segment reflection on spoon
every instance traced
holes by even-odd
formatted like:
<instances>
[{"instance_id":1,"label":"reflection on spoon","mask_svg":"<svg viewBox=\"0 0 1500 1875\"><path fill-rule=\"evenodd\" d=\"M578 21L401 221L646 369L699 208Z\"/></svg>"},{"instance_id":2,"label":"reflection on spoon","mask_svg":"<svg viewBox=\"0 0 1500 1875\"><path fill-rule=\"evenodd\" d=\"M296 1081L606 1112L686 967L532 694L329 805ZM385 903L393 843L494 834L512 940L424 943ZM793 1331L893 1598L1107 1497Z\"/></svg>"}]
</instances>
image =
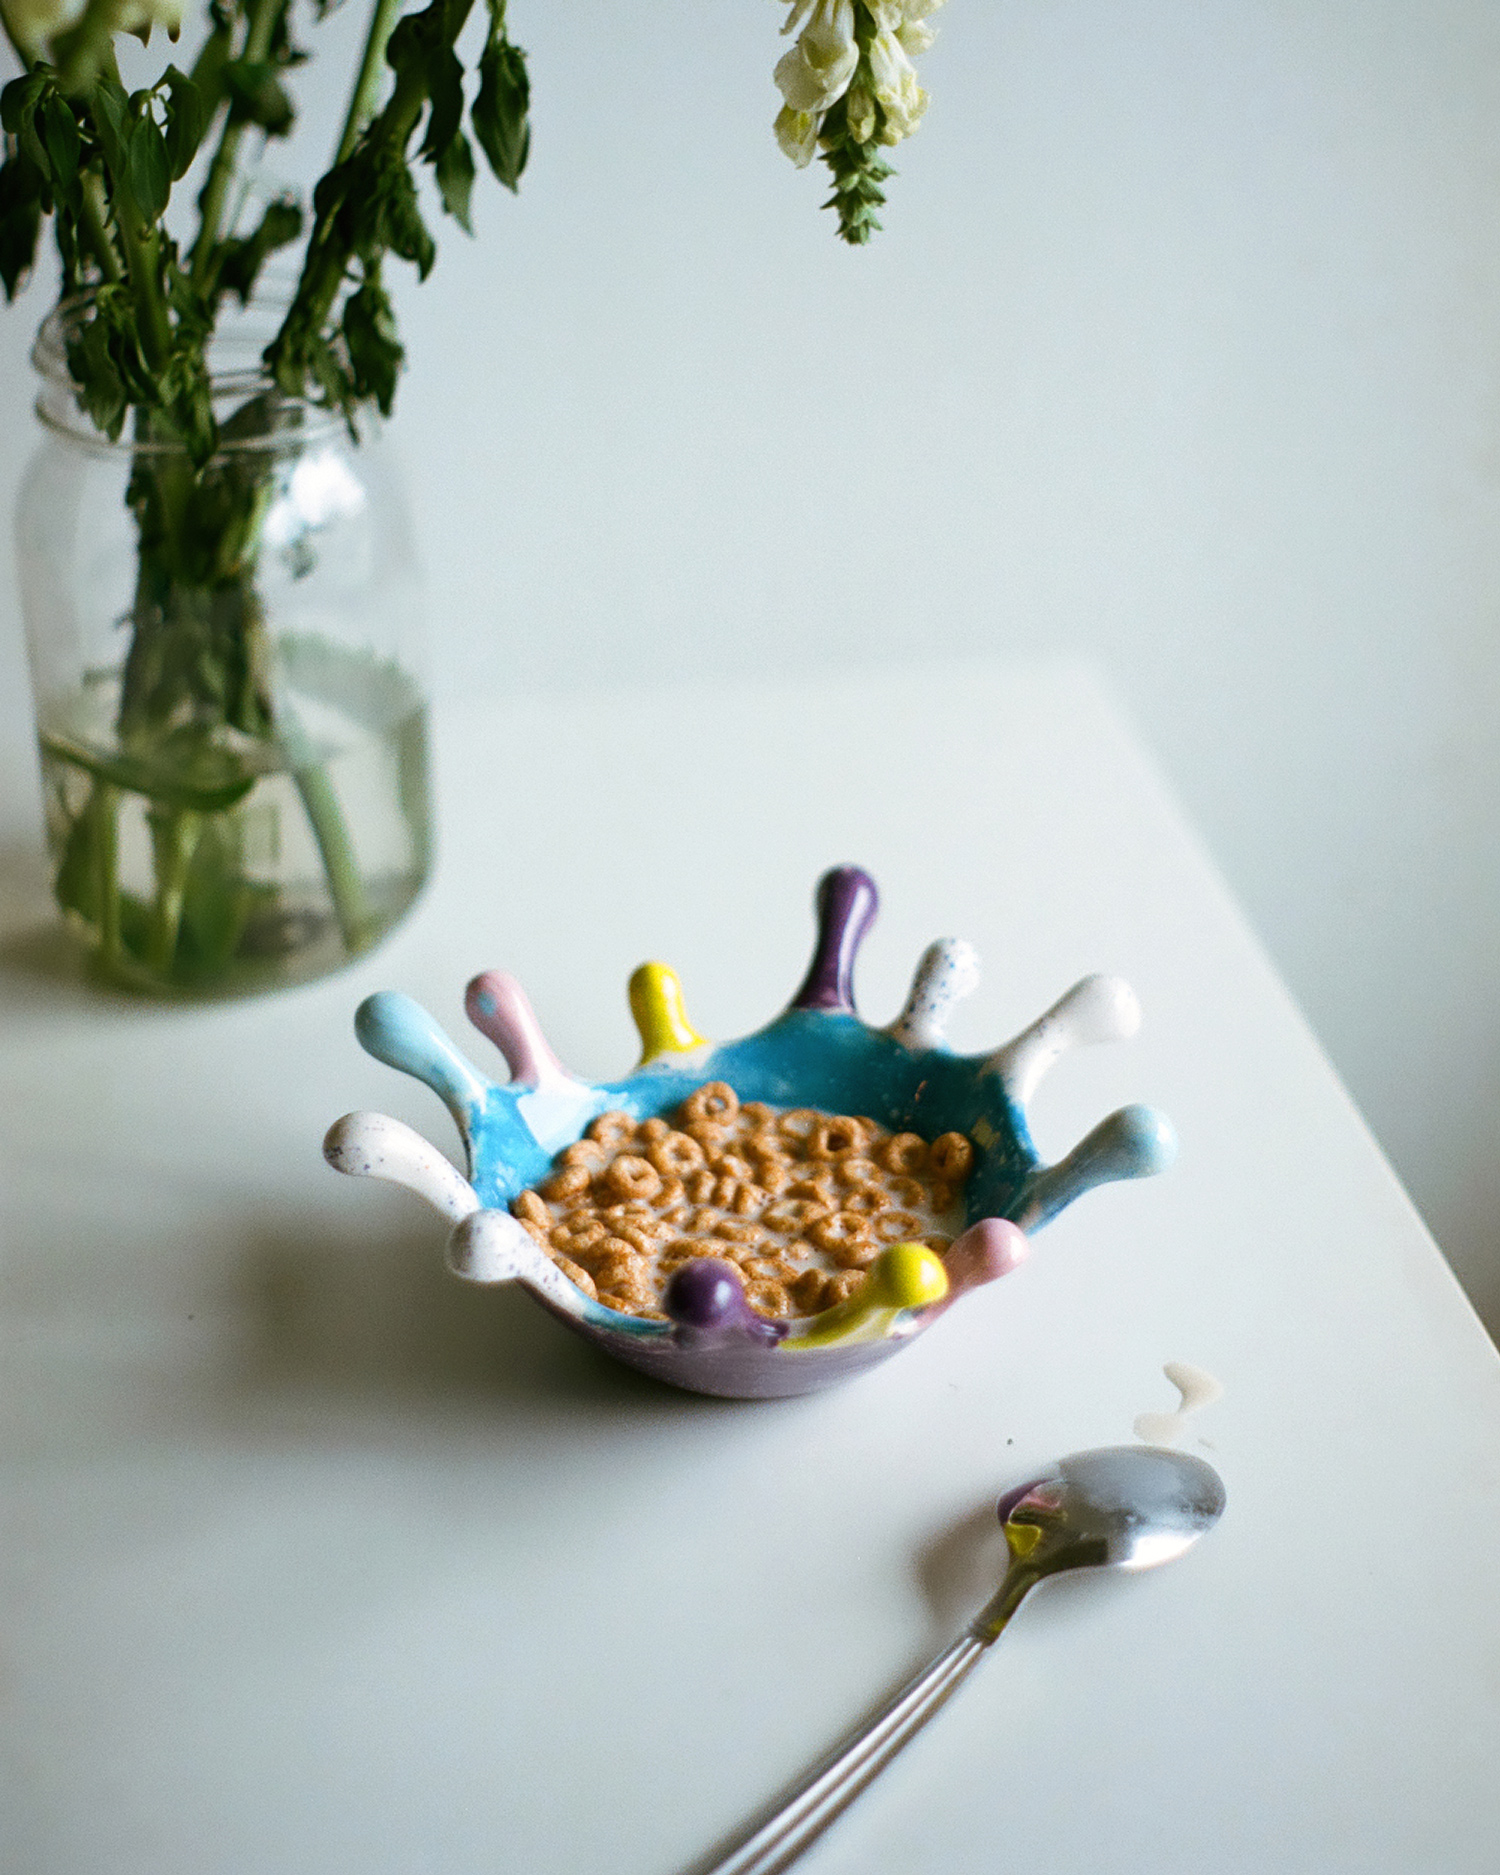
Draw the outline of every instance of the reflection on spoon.
<instances>
[{"instance_id":1,"label":"reflection on spoon","mask_svg":"<svg viewBox=\"0 0 1500 1875\"><path fill-rule=\"evenodd\" d=\"M1050 1576L1085 1566L1140 1571L1178 1557L1219 1520L1226 1498L1218 1474L1198 1457L1152 1447L1116 1447L1076 1454L1059 1462L1048 1474L1005 1495L998 1506L1011 1560L998 1591L962 1636L897 1693L877 1714L819 1764L768 1818L755 1824L714 1860L696 1865L691 1875L777 1875L803 1852L954 1692L1033 1587Z\"/></svg>"}]
</instances>

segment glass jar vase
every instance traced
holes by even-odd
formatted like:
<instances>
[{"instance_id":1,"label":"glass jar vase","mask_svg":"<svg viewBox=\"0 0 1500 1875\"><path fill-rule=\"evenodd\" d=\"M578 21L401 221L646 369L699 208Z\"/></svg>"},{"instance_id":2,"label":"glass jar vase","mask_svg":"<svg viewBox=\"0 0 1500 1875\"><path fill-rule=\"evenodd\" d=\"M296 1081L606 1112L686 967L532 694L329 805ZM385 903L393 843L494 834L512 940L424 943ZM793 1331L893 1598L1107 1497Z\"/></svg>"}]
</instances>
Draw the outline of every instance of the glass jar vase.
<instances>
[{"instance_id":1,"label":"glass jar vase","mask_svg":"<svg viewBox=\"0 0 1500 1875\"><path fill-rule=\"evenodd\" d=\"M111 979L150 991L216 996L269 988L320 975L371 949L411 907L431 868L431 826L419 579L402 489L375 437L355 442L339 416L281 394L256 368L264 333L251 316L214 349L212 382L219 450L200 465L133 411L113 442L78 403L67 366L78 313L65 305L44 322L32 354L41 382L36 408L45 432L20 491L17 543L55 897Z\"/></svg>"}]
</instances>

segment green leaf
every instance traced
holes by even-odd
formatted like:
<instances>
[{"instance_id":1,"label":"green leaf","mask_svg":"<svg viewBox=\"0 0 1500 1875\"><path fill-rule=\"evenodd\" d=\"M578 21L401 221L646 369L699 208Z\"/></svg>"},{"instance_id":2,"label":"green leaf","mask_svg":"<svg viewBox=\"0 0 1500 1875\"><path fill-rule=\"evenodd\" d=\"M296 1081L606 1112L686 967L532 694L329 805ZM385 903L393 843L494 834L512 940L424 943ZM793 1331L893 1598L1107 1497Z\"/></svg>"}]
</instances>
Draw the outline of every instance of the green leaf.
<instances>
[{"instance_id":1,"label":"green leaf","mask_svg":"<svg viewBox=\"0 0 1500 1875\"><path fill-rule=\"evenodd\" d=\"M166 207L169 197L172 174L166 139L147 107L136 119L130 130L127 151L126 182L143 220L149 223L157 223Z\"/></svg>"},{"instance_id":2,"label":"green leaf","mask_svg":"<svg viewBox=\"0 0 1500 1875\"><path fill-rule=\"evenodd\" d=\"M44 139L50 161L53 184L56 189L68 189L77 175L81 145L79 129L72 110L64 99L54 91L44 99L42 110Z\"/></svg>"},{"instance_id":3,"label":"green leaf","mask_svg":"<svg viewBox=\"0 0 1500 1875\"><path fill-rule=\"evenodd\" d=\"M443 150L433 169L445 210L456 219L466 232L472 235L473 229L470 214L470 204L476 168L471 149L463 133L459 130Z\"/></svg>"},{"instance_id":4,"label":"green leaf","mask_svg":"<svg viewBox=\"0 0 1500 1875\"><path fill-rule=\"evenodd\" d=\"M18 154L0 166L0 276L8 300L13 300L33 265L41 223L43 180L28 159Z\"/></svg>"},{"instance_id":5,"label":"green leaf","mask_svg":"<svg viewBox=\"0 0 1500 1875\"><path fill-rule=\"evenodd\" d=\"M107 166L117 186L123 185L128 166L128 141L130 129L130 104L122 86L111 78L105 77L97 81L93 91L94 121Z\"/></svg>"},{"instance_id":6,"label":"green leaf","mask_svg":"<svg viewBox=\"0 0 1500 1875\"><path fill-rule=\"evenodd\" d=\"M426 68L430 112L427 130L419 155L430 160L438 160L460 130L463 111L463 68L452 47L445 44L435 48L428 58Z\"/></svg>"},{"instance_id":7,"label":"green leaf","mask_svg":"<svg viewBox=\"0 0 1500 1875\"><path fill-rule=\"evenodd\" d=\"M277 76L277 69L273 62L238 59L226 65L224 75L226 89L231 100L231 108L236 120L256 124L269 136L285 136L294 122L294 111L291 99Z\"/></svg>"},{"instance_id":8,"label":"green leaf","mask_svg":"<svg viewBox=\"0 0 1500 1875\"><path fill-rule=\"evenodd\" d=\"M529 155L529 81L523 52L504 37L503 8L480 60L480 86L471 111L471 125L494 175L505 186L515 191Z\"/></svg>"},{"instance_id":9,"label":"green leaf","mask_svg":"<svg viewBox=\"0 0 1500 1875\"><path fill-rule=\"evenodd\" d=\"M377 276L371 275L347 301L343 312L342 329L353 375L353 387L356 397L373 397L384 415L390 414L397 382L405 354L397 336L393 310Z\"/></svg>"},{"instance_id":10,"label":"green leaf","mask_svg":"<svg viewBox=\"0 0 1500 1875\"><path fill-rule=\"evenodd\" d=\"M436 245L421 217L415 185L404 163L388 171L379 221L379 232L392 252L415 265L421 278L426 279L436 258Z\"/></svg>"},{"instance_id":11,"label":"green leaf","mask_svg":"<svg viewBox=\"0 0 1500 1875\"><path fill-rule=\"evenodd\" d=\"M186 172L202 141L207 125L203 100L193 81L173 66L168 66L163 81L168 89L166 142L172 180L180 179Z\"/></svg>"},{"instance_id":12,"label":"green leaf","mask_svg":"<svg viewBox=\"0 0 1500 1875\"><path fill-rule=\"evenodd\" d=\"M243 304L248 303L260 270L270 253L296 240L301 233L303 218L301 209L292 197L281 197L269 204L256 228L247 236L230 239L224 243L215 282L216 290L233 292Z\"/></svg>"}]
</instances>

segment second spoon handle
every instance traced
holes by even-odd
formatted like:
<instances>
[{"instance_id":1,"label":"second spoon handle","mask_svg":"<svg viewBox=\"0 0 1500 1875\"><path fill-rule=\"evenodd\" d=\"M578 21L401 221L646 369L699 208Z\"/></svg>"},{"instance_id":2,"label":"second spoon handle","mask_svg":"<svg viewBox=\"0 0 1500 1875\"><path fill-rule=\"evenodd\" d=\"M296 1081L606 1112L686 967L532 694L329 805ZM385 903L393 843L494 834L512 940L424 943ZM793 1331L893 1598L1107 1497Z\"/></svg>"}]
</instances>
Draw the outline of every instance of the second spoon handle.
<instances>
[{"instance_id":1,"label":"second spoon handle","mask_svg":"<svg viewBox=\"0 0 1500 1875\"><path fill-rule=\"evenodd\" d=\"M710 1864L698 1864L692 1875L772 1875L788 1866L826 1829L955 1690L985 1651L991 1637L969 1632L948 1647L895 1694L856 1736L817 1764L777 1812Z\"/></svg>"}]
</instances>

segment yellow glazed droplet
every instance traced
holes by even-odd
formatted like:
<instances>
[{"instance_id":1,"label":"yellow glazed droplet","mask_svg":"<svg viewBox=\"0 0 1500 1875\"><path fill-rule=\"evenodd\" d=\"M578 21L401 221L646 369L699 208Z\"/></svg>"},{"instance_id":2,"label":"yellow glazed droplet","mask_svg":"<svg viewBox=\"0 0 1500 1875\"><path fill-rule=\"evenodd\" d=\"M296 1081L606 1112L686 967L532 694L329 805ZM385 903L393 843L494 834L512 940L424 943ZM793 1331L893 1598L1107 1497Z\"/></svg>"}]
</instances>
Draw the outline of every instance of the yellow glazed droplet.
<instances>
[{"instance_id":1,"label":"yellow glazed droplet","mask_svg":"<svg viewBox=\"0 0 1500 1875\"><path fill-rule=\"evenodd\" d=\"M924 1307L941 1299L948 1292L948 1276L939 1258L922 1244L898 1243L887 1248L871 1267L867 1281L854 1297L814 1317L810 1329L783 1342L783 1351L792 1354L805 1349L884 1339L901 1312Z\"/></svg>"},{"instance_id":2,"label":"yellow glazed droplet","mask_svg":"<svg viewBox=\"0 0 1500 1875\"><path fill-rule=\"evenodd\" d=\"M687 1018L681 980L673 968L658 962L648 962L638 967L629 980L628 991L631 1012L642 1041L641 1066L664 1054L686 1052L707 1045L707 1039L694 1029Z\"/></svg>"}]
</instances>

